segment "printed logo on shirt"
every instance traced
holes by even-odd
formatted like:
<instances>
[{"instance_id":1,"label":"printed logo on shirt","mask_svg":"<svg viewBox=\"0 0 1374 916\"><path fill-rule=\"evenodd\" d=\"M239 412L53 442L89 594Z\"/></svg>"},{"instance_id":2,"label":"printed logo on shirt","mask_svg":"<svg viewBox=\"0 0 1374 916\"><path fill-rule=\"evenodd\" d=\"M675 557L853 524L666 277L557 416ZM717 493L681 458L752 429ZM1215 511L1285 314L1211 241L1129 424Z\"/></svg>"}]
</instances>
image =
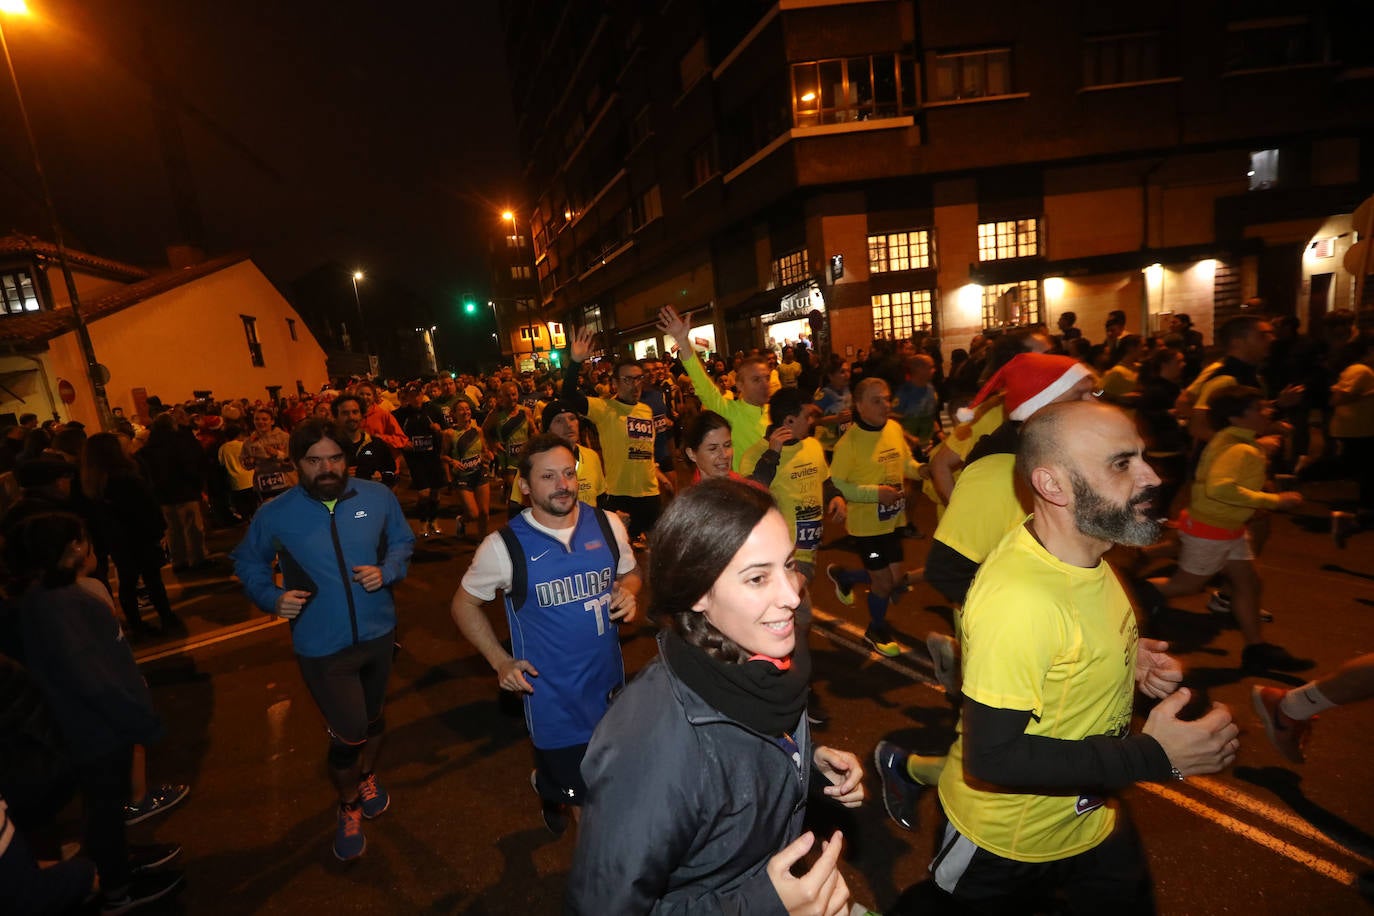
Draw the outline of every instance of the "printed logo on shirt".
<instances>
[{"instance_id":1,"label":"printed logo on shirt","mask_svg":"<svg viewBox=\"0 0 1374 916\"><path fill-rule=\"evenodd\" d=\"M354 517L356 519L364 518L368 516L366 510L360 509L355 512Z\"/></svg>"},{"instance_id":2,"label":"printed logo on shirt","mask_svg":"<svg viewBox=\"0 0 1374 916\"><path fill-rule=\"evenodd\" d=\"M598 549L603 546L603 542L599 540L594 540L584 543L584 550L588 551Z\"/></svg>"},{"instance_id":3,"label":"printed logo on shirt","mask_svg":"<svg viewBox=\"0 0 1374 916\"><path fill-rule=\"evenodd\" d=\"M531 562L537 562L551 551L547 549L537 555L535 555L530 557Z\"/></svg>"},{"instance_id":4,"label":"printed logo on shirt","mask_svg":"<svg viewBox=\"0 0 1374 916\"><path fill-rule=\"evenodd\" d=\"M1103 807L1107 801L1103 796L1087 795L1082 795L1075 801L1075 814L1081 816Z\"/></svg>"}]
</instances>

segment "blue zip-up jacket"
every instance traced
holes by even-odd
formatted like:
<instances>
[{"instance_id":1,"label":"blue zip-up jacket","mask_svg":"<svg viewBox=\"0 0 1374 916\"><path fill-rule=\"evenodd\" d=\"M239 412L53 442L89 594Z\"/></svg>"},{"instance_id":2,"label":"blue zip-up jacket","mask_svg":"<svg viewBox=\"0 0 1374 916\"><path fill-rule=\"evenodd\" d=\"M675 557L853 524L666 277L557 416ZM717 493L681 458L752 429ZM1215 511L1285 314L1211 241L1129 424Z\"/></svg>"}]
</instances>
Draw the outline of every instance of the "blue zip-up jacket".
<instances>
[{"instance_id":1,"label":"blue zip-up jacket","mask_svg":"<svg viewBox=\"0 0 1374 916\"><path fill-rule=\"evenodd\" d=\"M383 635L395 628L396 616L391 587L405 576L415 539L396 497L387 487L372 481L352 479L332 510L297 485L259 508L242 543L231 553L236 573L250 599L263 610L274 614L277 600L285 590L302 589L313 595L290 626L296 653L306 657L325 657L357 643ZM353 578L353 566L378 565L383 573L383 587L369 594ZM275 585L272 560L280 558L284 588Z\"/></svg>"}]
</instances>

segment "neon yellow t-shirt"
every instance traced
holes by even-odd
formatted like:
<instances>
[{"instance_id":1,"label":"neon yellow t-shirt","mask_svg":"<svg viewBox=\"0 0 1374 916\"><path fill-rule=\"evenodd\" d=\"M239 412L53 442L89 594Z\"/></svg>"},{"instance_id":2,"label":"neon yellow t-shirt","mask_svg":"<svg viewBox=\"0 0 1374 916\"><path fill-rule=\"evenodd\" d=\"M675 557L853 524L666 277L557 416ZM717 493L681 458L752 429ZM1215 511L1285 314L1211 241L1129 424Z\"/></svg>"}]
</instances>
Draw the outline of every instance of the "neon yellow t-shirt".
<instances>
[{"instance_id":1,"label":"neon yellow t-shirt","mask_svg":"<svg viewBox=\"0 0 1374 916\"><path fill-rule=\"evenodd\" d=\"M1053 557L1022 524L1008 534L979 571L963 610L959 634L963 653L963 693L978 703L997 708L1033 712L1025 734L1075 741L1098 735L1123 736L1128 732L1132 713L1137 627L1132 607L1114 572L1104 560L1091 569L1074 566ZM987 851L1015 861L1040 862L1062 859L1093 848L1108 837L1116 821L1116 811L1094 796L1024 794L966 782L962 758L963 722L939 781L939 795L946 814L959 832Z\"/></svg>"},{"instance_id":2,"label":"neon yellow t-shirt","mask_svg":"<svg viewBox=\"0 0 1374 916\"><path fill-rule=\"evenodd\" d=\"M976 563L982 563L998 544L1006 533L1026 518L1027 511L1020 501L1015 484L1014 464L1015 455L1006 453L997 453L984 456L965 467L957 480L948 505L937 526L934 538Z\"/></svg>"},{"instance_id":3,"label":"neon yellow t-shirt","mask_svg":"<svg viewBox=\"0 0 1374 916\"><path fill-rule=\"evenodd\" d=\"M913 459L901 427L896 421L888 420L880 431L867 430L858 421L848 429L836 444L831 465L831 476L849 504L846 526L847 533L856 536L874 536L891 533L902 518L905 510L904 500L900 499L889 508L878 505L878 485L887 485L902 489L903 477L918 478L920 465Z\"/></svg>"},{"instance_id":4,"label":"neon yellow t-shirt","mask_svg":"<svg viewBox=\"0 0 1374 916\"><path fill-rule=\"evenodd\" d=\"M739 473L744 453L757 442L764 440L769 419L767 405L754 406L741 399L727 399L721 394L707 374L698 357L693 353L683 359L684 366L704 409L714 411L730 422L734 453L731 469Z\"/></svg>"},{"instance_id":5,"label":"neon yellow t-shirt","mask_svg":"<svg viewBox=\"0 0 1374 916\"><path fill-rule=\"evenodd\" d=\"M823 448L816 438L808 437L800 442L783 447L776 473L769 487L794 537L795 560L815 564L815 555L822 536L825 506L824 483L830 476ZM749 449L741 464L741 474L750 475L769 445L761 440Z\"/></svg>"},{"instance_id":6,"label":"neon yellow t-shirt","mask_svg":"<svg viewBox=\"0 0 1374 916\"><path fill-rule=\"evenodd\" d=\"M597 428L603 452L607 492L612 495L638 497L659 495L659 488L654 459L654 421L651 408L642 402L629 405L619 400L588 397L588 415Z\"/></svg>"},{"instance_id":7,"label":"neon yellow t-shirt","mask_svg":"<svg viewBox=\"0 0 1374 916\"><path fill-rule=\"evenodd\" d=\"M984 401L973 421L957 425L939 445L928 454L932 459L940 448L949 448L964 460L983 436L990 434L1002 425L1005 415L1001 396ZM925 480L921 491L936 505L937 521L941 519L946 509L931 480ZM963 470L962 465L952 473L956 483Z\"/></svg>"},{"instance_id":8,"label":"neon yellow t-shirt","mask_svg":"<svg viewBox=\"0 0 1374 916\"><path fill-rule=\"evenodd\" d=\"M594 506L598 497L607 491L606 484L600 457L593 449L579 444L577 460L578 496L580 501Z\"/></svg>"}]
</instances>

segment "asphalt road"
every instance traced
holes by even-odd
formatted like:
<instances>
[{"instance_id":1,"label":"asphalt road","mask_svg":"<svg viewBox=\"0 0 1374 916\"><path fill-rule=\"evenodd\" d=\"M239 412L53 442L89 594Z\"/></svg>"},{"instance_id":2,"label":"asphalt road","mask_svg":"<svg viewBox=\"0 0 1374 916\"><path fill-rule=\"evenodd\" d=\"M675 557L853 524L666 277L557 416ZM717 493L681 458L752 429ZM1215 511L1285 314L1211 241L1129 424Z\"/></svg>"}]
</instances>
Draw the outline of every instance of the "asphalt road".
<instances>
[{"instance_id":1,"label":"asphalt road","mask_svg":"<svg viewBox=\"0 0 1374 916\"><path fill-rule=\"evenodd\" d=\"M334 808L324 769L325 735L292 658L286 629L248 607L227 567L175 585L172 596L191 627L185 640L136 646L170 736L148 756L154 780L190 782L193 792L180 808L132 829L135 840L178 840L185 848L186 891L162 913L558 913L574 836L555 838L544 829L527 779L532 760L521 719L502 709L493 674L457 633L446 609L473 550L451 536L419 542L408 579L398 589L401 651L389 692L387 742L379 771L394 800L386 816L366 825L368 853L350 866L337 863L329 850ZM1187 684L1230 706L1242 728L1242 750L1233 771L1180 784L1138 786L1123 795L1143 835L1163 914L1359 913L1374 910L1354 888L1356 874L1374 867L1374 794L1370 790L1374 702L1324 714L1305 766L1290 766L1268 744L1248 702L1253 679L1240 675L1240 634L1215 622L1199 596L1162 615L1157 635L1169 639L1189 670ZM921 638L929 629L949 630L948 612L925 585L905 596L889 618L909 652L897 660L878 659L861 644L863 602L845 609L823 580L816 590L815 684L833 718L819 740L857 753L871 771L871 748L884 737L929 753L940 753L953 738L954 713L933 680ZM1277 615L1268 637L1318 661L1318 672L1374 647L1374 533L1355 537L1345 551L1336 551L1325 532L1323 503L1308 505L1309 518L1279 518L1260 562L1266 606ZM876 778L868 774L869 802L854 814L814 804L810 815L819 828L841 825L846 837L845 874L855 898L880 910L925 877L939 819L933 792L921 800L919 830L903 832L883 812ZM623 640L627 671L638 670L654 653L650 627L627 625ZM930 540L907 540L906 558L918 566ZM216 532L211 543L226 551L241 532ZM853 559L842 550L825 550L821 561ZM499 632L504 614L490 607Z\"/></svg>"}]
</instances>

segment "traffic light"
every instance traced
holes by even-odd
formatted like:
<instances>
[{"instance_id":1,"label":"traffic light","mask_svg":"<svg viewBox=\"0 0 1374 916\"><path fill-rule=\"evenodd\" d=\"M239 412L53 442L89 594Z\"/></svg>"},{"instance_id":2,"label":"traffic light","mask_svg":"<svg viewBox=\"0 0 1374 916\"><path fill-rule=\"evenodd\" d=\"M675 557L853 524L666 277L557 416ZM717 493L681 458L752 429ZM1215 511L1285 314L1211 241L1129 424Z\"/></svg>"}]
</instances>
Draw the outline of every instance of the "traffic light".
<instances>
[{"instance_id":1,"label":"traffic light","mask_svg":"<svg viewBox=\"0 0 1374 916\"><path fill-rule=\"evenodd\" d=\"M477 310L477 302L470 296L465 296L463 300L463 309L465 314L470 315L476 314Z\"/></svg>"}]
</instances>

